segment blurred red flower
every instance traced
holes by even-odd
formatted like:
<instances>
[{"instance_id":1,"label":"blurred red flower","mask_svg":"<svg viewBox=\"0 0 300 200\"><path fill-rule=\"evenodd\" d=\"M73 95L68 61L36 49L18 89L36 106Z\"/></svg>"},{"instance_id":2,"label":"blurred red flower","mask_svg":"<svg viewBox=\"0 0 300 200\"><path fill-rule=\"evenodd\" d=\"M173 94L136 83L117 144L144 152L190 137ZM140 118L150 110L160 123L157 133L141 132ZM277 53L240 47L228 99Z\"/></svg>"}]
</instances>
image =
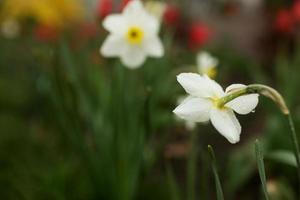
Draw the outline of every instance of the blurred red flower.
<instances>
[{"instance_id":1,"label":"blurred red flower","mask_svg":"<svg viewBox=\"0 0 300 200\"><path fill-rule=\"evenodd\" d=\"M33 31L36 38L41 41L46 42L52 42L57 40L59 35L59 33L57 29L48 25L44 25L40 24L42 25L38 25Z\"/></svg>"},{"instance_id":2,"label":"blurred red flower","mask_svg":"<svg viewBox=\"0 0 300 200\"><path fill-rule=\"evenodd\" d=\"M295 20L295 21L300 22L300 1L295 1L291 8L293 16Z\"/></svg>"},{"instance_id":3,"label":"blurred red flower","mask_svg":"<svg viewBox=\"0 0 300 200\"><path fill-rule=\"evenodd\" d=\"M112 13L113 9L113 1L111 0L100 0L98 1L97 10L97 15L99 18L103 18L105 17L111 13Z\"/></svg>"},{"instance_id":4,"label":"blurred red flower","mask_svg":"<svg viewBox=\"0 0 300 200\"><path fill-rule=\"evenodd\" d=\"M81 38L85 38L88 39L92 38L96 38L97 34L97 24L93 22L86 22L82 24L81 24L79 28L79 32L78 36Z\"/></svg>"},{"instance_id":5,"label":"blurred red flower","mask_svg":"<svg viewBox=\"0 0 300 200\"><path fill-rule=\"evenodd\" d=\"M292 13L288 10L284 9L281 9L277 14L275 18L274 27L278 32L283 33L289 33L293 32L295 27L293 26L295 25Z\"/></svg>"},{"instance_id":6,"label":"blurred red flower","mask_svg":"<svg viewBox=\"0 0 300 200\"><path fill-rule=\"evenodd\" d=\"M201 48L204 44L205 44L212 38L213 34L213 32L211 28L205 24L203 23L193 23L188 29L188 37L189 47L193 49Z\"/></svg>"},{"instance_id":7,"label":"blurred red flower","mask_svg":"<svg viewBox=\"0 0 300 200\"><path fill-rule=\"evenodd\" d=\"M122 11L131 0L122 0L120 6L120 10Z\"/></svg>"},{"instance_id":8,"label":"blurred red flower","mask_svg":"<svg viewBox=\"0 0 300 200\"><path fill-rule=\"evenodd\" d=\"M181 15L178 7L174 5L167 5L167 6L164 13L163 17L163 21L164 21L166 25L173 26L178 27L176 26L180 23L180 19Z\"/></svg>"}]
</instances>

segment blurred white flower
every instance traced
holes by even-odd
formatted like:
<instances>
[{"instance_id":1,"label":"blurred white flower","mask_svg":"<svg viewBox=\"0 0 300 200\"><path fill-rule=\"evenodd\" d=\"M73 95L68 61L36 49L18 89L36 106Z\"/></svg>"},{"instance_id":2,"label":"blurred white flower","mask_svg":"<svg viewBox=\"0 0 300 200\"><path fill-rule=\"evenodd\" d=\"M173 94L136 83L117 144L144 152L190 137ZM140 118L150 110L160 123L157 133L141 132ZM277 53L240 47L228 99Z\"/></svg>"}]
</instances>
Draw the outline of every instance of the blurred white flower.
<instances>
[{"instance_id":1,"label":"blurred white flower","mask_svg":"<svg viewBox=\"0 0 300 200\"><path fill-rule=\"evenodd\" d=\"M189 95L173 112L179 117L188 121L197 122L206 122L210 120L214 127L231 143L237 143L240 139L241 127L233 111L239 114L248 114L258 105L258 94L250 94L238 97L221 107L219 105L219 100L234 90L246 87L245 85L239 84L234 84L227 87L225 93L219 84L207 76L203 76L193 73L182 73L177 76L177 80Z\"/></svg>"},{"instance_id":2,"label":"blurred white flower","mask_svg":"<svg viewBox=\"0 0 300 200\"><path fill-rule=\"evenodd\" d=\"M106 17L103 22L103 25L106 30L110 32L110 34L106 39L103 44L100 50L101 54L106 57L120 57L122 63L129 68L133 69L141 66L145 61L147 56L154 57L162 57L164 53L164 49L161 41L158 36L159 32L160 24L158 19L147 12L139 0L130 1L124 9L122 14L113 14Z\"/></svg>"},{"instance_id":3,"label":"blurred white flower","mask_svg":"<svg viewBox=\"0 0 300 200\"><path fill-rule=\"evenodd\" d=\"M199 52L197 56L197 66L199 73L203 75L207 75L209 77L213 79L216 76L217 72L218 59L212 56L207 52L201 51L203 52Z\"/></svg>"},{"instance_id":4,"label":"blurred white flower","mask_svg":"<svg viewBox=\"0 0 300 200\"><path fill-rule=\"evenodd\" d=\"M1 25L1 31L4 37L9 38L7 39L12 39L17 37L20 33L20 26L19 22L13 19L8 19L4 21L3 21Z\"/></svg>"},{"instance_id":5,"label":"blurred white flower","mask_svg":"<svg viewBox=\"0 0 300 200\"><path fill-rule=\"evenodd\" d=\"M185 125L184 123L186 129L191 131L195 129L196 127L196 122L192 121L185 121ZM186 98L186 96L182 96L178 98L177 101L178 104L182 104ZM176 116L176 119L178 119L182 120L180 117Z\"/></svg>"},{"instance_id":6,"label":"blurred white flower","mask_svg":"<svg viewBox=\"0 0 300 200\"><path fill-rule=\"evenodd\" d=\"M150 13L155 16L160 20L161 20L166 9L166 5L167 6L165 2L150 0L151 1L146 1L145 4L145 9Z\"/></svg>"}]
</instances>

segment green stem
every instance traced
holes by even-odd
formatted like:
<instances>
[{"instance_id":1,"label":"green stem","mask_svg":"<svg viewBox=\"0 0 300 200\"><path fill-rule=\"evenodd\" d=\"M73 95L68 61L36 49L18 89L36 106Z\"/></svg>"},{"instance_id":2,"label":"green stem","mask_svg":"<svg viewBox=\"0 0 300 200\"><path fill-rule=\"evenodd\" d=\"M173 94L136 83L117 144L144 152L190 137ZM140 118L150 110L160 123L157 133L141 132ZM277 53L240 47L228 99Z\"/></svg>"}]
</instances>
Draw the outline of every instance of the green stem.
<instances>
[{"instance_id":1,"label":"green stem","mask_svg":"<svg viewBox=\"0 0 300 200\"><path fill-rule=\"evenodd\" d=\"M262 185L263 192L266 200L269 200L269 196L268 196L266 180L265 170L263 158L263 154L261 148L261 147L258 140L256 140L255 145L255 151L257 163L259 172L260 178Z\"/></svg>"},{"instance_id":2,"label":"green stem","mask_svg":"<svg viewBox=\"0 0 300 200\"><path fill-rule=\"evenodd\" d=\"M291 138L293 143L295 158L296 156L297 168L299 183L299 192L300 190L300 153L298 140L294 124L291 114L289 114L287 115L289 123L289 124L291 131Z\"/></svg>"},{"instance_id":3,"label":"green stem","mask_svg":"<svg viewBox=\"0 0 300 200\"><path fill-rule=\"evenodd\" d=\"M173 170L170 164L167 164L166 169L167 167L167 174L169 189L170 196L172 200L180 200L181 198L179 187L175 177L174 174Z\"/></svg>"},{"instance_id":4,"label":"green stem","mask_svg":"<svg viewBox=\"0 0 300 200\"><path fill-rule=\"evenodd\" d=\"M196 174L197 156L197 148L196 150L197 144L197 133L194 129L191 134L191 147L187 165L187 187L187 199L190 200L195 200L196 196L195 186L196 178Z\"/></svg>"},{"instance_id":5,"label":"green stem","mask_svg":"<svg viewBox=\"0 0 300 200\"><path fill-rule=\"evenodd\" d=\"M291 131L291 137L294 149L294 153L296 158L297 163L297 167L299 182L299 192L300 190L300 153L298 140L293 121L289 110L282 96L274 89L270 87L264 85L256 84L252 84L240 89L238 89L231 91L225 96L218 100L217 104L220 108L224 106L229 102L235 99L236 98L244 95L257 93L267 97L273 100L278 106L281 109L282 113L288 117L290 127Z\"/></svg>"},{"instance_id":6,"label":"green stem","mask_svg":"<svg viewBox=\"0 0 300 200\"><path fill-rule=\"evenodd\" d=\"M208 149L211 159L212 168L215 180L217 195L217 200L224 200L224 197L222 188L220 180L218 173L216 160L214 151L212 147L213 146L208 145Z\"/></svg>"},{"instance_id":7,"label":"green stem","mask_svg":"<svg viewBox=\"0 0 300 200\"><path fill-rule=\"evenodd\" d=\"M283 113L283 114L288 115L290 112L282 96L274 89L268 86L263 85L259 84L252 84L243 88L234 90L232 91L227 95L218 100L218 107L222 107L229 102L233 100L238 97L245 95L252 94L260 94L267 97L272 99L279 107Z\"/></svg>"}]
</instances>

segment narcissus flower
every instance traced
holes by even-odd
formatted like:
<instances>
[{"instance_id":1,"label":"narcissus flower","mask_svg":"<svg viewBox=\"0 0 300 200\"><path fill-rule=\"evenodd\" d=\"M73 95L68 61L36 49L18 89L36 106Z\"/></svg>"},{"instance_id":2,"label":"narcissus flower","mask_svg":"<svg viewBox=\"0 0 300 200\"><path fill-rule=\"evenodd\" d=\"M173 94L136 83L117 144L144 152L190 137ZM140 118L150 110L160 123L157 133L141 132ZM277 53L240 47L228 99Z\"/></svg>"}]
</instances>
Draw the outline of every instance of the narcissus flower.
<instances>
[{"instance_id":1,"label":"narcissus flower","mask_svg":"<svg viewBox=\"0 0 300 200\"><path fill-rule=\"evenodd\" d=\"M188 121L197 122L206 122L210 120L213 125L221 135L222 135L231 143L236 143L240 140L241 126L234 113L235 112L244 115L250 113L258 105L258 94L249 94L235 98L224 105L221 104L222 98L230 94L235 90L247 87L241 84L234 84L229 86L224 92L222 88L219 84L208 77L193 73L182 73L177 76L178 81L189 95L173 112L179 117Z\"/></svg>"},{"instance_id":2,"label":"narcissus flower","mask_svg":"<svg viewBox=\"0 0 300 200\"><path fill-rule=\"evenodd\" d=\"M214 79L217 73L217 69L216 68L218 64L218 58L217 60L214 56L213 58L208 52L201 51L203 52L199 52L197 56L197 66L198 70L202 75L206 75L211 78Z\"/></svg>"},{"instance_id":3,"label":"narcissus flower","mask_svg":"<svg viewBox=\"0 0 300 200\"><path fill-rule=\"evenodd\" d=\"M110 34L106 39L103 44L100 50L101 54L106 57L120 57L122 63L129 68L133 69L141 66L145 61L147 56L154 57L162 57L164 53L164 49L161 41L158 36L159 32L160 26L159 20L155 17L149 14L144 8L142 4L139 0L133 0L128 3L124 10L122 14L113 14L106 17L103 22L104 27Z\"/></svg>"}]
</instances>

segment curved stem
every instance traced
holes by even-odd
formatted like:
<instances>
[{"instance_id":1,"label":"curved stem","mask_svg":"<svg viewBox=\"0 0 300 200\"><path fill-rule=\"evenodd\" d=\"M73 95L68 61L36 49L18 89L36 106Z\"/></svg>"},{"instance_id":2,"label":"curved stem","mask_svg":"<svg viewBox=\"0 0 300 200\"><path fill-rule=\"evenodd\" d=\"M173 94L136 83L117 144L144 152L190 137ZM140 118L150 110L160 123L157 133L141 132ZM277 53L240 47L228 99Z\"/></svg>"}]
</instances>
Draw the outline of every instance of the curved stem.
<instances>
[{"instance_id":1,"label":"curved stem","mask_svg":"<svg viewBox=\"0 0 300 200\"><path fill-rule=\"evenodd\" d=\"M245 95L252 94L256 94L254 93L260 94L269 98L273 100L279 107L283 113L283 114L288 115L290 112L282 96L274 89L268 86L259 84L252 84L242 88L231 91L225 96L218 100L218 105L219 107L223 107L224 105L238 97Z\"/></svg>"},{"instance_id":2,"label":"curved stem","mask_svg":"<svg viewBox=\"0 0 300 200\"><path fill-rule=\"evenodd\" d=\"M289 124L291 131L291 138L293 143L295 158L296 156L297 167L299 183L299 192L300 190L300 155L299 144L297 135L294 124L291 114L289 114L287 115L289 123Z\"/></svg>"},{"instance_id":3,"label":"curved stem","mask_svg":"<svg viewBox=\"0 0 300 200\"><path fill-rule=\"evenodd\" d=\"M222 107L226 105L229 102L241 96L251 94L256 94L254 93L260 94L269 98L273 100L278 106L281 110L284 115L288 118L291 131L291 137L294 149L294 153L296 158L299 183L299 188L300 186L300 151L299 144L293 121L289 110L282 96L274 89L268 86L263 85L259 84L252 84L242 88L230 91L227 95L218 100L217 105L217 106ZM300 192L300 187L299 190Z\"/></svg>"}]
</instances>

